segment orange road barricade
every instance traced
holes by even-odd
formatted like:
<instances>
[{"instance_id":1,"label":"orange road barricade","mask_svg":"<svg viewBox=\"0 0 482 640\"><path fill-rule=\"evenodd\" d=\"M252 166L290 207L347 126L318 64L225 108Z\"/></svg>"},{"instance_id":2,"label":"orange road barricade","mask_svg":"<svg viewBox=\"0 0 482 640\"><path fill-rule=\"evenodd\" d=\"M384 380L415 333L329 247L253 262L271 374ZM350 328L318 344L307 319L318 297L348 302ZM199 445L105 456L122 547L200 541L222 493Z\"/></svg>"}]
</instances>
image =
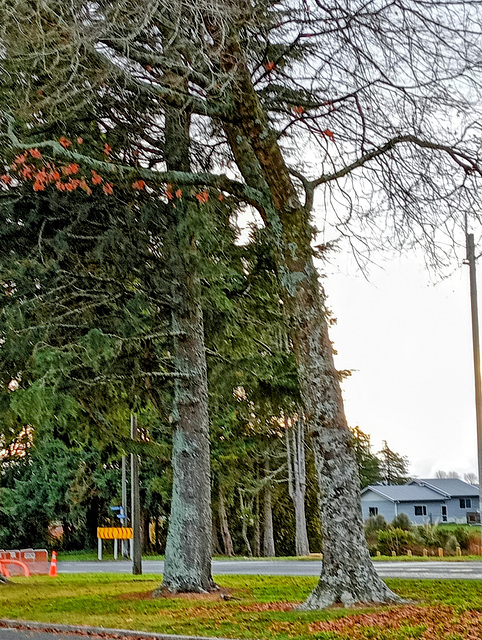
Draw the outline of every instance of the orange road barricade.
<instances>
[{"instance_id":1,"label":"orange road barricade","mask_svg":"<svg viewBox=\"0 0 482 640\"><path fill-rule=\"evenodd\" d=\"M48 551L44 549L24 549L20 550L0 550L0 568L12 575L45 575L49 573Z\"/></svg>"},{"instance_id":2,"label":"orange road barricade","mask_svg":"<svg viewBox=\"0 0 482 640\"><path fill-rule=\"evenodd\" d=\"M7 578L11 577L11 571L6 567L9 566L12 570L12 567L20 567L23 571L25 576L28 577L30 576L30 572L26 564L18 560L9 559L3 560L0 559L0 564L2 567L2 571L3 575Z\"/></svg>"},{"instance_id":3,"label":"orange road barricade","mask_svg":"<svg viewBox=\"0 0 482 640\"><path fill-rule=\"evenodd\" d=\"M114 559L117 560L118 554L118 540L131 540L131 559L132 557L132 551L133 529L128 527L97 527L98 549L98 561L102 560L102 540L114 540Z\"/></svg>"}]
</instances>

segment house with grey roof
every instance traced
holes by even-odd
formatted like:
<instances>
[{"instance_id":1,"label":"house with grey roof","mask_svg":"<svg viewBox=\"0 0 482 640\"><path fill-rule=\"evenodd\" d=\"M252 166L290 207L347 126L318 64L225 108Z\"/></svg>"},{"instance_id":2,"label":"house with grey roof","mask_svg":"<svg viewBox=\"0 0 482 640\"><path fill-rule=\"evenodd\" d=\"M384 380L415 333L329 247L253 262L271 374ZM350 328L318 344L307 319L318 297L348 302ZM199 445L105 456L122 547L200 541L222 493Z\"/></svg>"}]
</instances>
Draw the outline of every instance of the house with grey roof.
<instances>
[{"instance_id":1,"label":"house with grey roof","mask_svg":"<svg viewBox=\"0 0 482 640\"><path fill-rule=\"evenodd\" d=\"M413 524L436 524L446 522L455 523L480 522L479 503L479 490L477 486L471 485L459 479L415 479L404 485L371 485L363 489L361 496L363 518L366 519L371 516L382 515L389 523L400 513L405 513Z\"/></svg>"}]
</instances>

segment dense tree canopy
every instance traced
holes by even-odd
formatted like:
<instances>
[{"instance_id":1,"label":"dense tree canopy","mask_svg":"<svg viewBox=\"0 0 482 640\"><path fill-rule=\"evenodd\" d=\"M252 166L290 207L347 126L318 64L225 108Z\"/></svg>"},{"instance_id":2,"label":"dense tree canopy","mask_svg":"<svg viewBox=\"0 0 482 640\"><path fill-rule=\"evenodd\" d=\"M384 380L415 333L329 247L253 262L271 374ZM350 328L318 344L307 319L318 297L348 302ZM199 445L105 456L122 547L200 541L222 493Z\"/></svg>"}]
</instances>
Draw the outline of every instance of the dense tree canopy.
<instances>
[{"instance_id":1,"label":"dense tree canopy","mask_svg":"<svg viewBox=\"0 0 482 640\"><path fill-rule=\"evenodd\" d=\"M478 2L318 2L251 2L244 0L197 2L75 2L68 5L52 0L38 5L20 0L3 0L0 4L5 86L3 143L12 164L2 178L8 190L20 180L33 181L34 190L90 191L97 180L107 196L119 188L140 191L167 212L170 246L182 249L169 259L178 303L173 312L179 339L173 340L177 375L174 393L177 406L174 475L185 480L173 492L181 497L186 478L180 460L201 451L206 464L194 474L197 483L205 482L208 470L206 385L202 307L196 284L202 281L200 270L191 268L197 236L189 233L193 210L202 212L203 225L213 216L212 203L228 200L238 207L253 207L268 232L290 350L294 356L301 400L320 481L324 560L320 583L303 607L314 608L340 602L397 600L381 581L370 563L362 532L357 472L329 335L324 295L312 260L328 247L334 231L327 232L316 252L312 249L314 193L320 193L324 218L359 251L376 244L402 246L406 241L423 243L432 262L446 257L461 215L470 211L480 174L479 96L481 7ZM72 119L59 139L51 123L84 111L105 138L94 150L73 144ZM76 183L54 179L52 162L79 166ZM14 154L27 149L30 156L44 162L27 176ZM194 585L191 575L178 563L174 585ZM206 557L193 563L203 575L196 588L210 583ZM181 508L170 519L180 541L185 522ZM196 519L208 547L209 509ZM203 502L207 505L209 488L203 483ZM200 419L191 421L196 406ZM439 251L441 234L447 241Z\"/></svg>"}]
</instances>

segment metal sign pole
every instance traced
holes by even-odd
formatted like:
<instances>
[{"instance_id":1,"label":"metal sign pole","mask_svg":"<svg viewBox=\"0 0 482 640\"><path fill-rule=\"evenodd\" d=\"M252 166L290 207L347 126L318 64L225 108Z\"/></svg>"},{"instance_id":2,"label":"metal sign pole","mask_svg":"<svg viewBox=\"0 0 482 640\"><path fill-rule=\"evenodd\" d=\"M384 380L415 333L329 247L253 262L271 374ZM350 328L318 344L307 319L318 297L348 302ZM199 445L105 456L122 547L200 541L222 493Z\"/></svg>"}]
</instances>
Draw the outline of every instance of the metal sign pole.
<instances>
[{"instance_id":1,"label":"metal sign pole","mask_svg":"<svg viewBox=\"0 0 482 640\"><path fill-rule=\"evenodd\" d=\"M127 472L126 457L124 454L122 457L122 505L124 516L124 520L123 525L127 526L128 515L127 512ZM129 544L127 540L122 540L122 555L125 559L129 557Z\"/></svg>"},{"instance_id":2,"label":"metal sign pole","mask_svg":"<svg viewBox=\"0 0 482 640\"><path fill-rule=\"evenodd\" d=\"M141 533L140 528L140 502L139 479L138 456L134 451L131 455L131 496L132 504L131 508L133 535L133 562L132 573L135 575L142 575L142 569ZM137 438L137 417L131 414L131 439L135 441Z\"/></svg>"}]
</instances>

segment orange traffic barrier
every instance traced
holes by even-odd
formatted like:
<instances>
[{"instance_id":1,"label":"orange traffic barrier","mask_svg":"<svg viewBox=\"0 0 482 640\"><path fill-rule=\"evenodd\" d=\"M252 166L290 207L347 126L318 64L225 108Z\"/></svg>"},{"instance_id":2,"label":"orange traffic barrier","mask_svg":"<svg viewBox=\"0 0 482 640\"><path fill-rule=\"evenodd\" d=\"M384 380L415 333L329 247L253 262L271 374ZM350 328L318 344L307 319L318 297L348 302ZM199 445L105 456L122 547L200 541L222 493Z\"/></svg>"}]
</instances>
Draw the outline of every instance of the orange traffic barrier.
<instances>
[{"instance_id":1,"label":"orange traffic barrier","mask_svg":"<svg viewBox=\"0 0 482 640\"><path fill-rule=\"evenodd\" d=\"M52 551L52 555L49 573L50 578L51 577L56 577L57 575L57 555L56 551Z\"/></svg>"},{"instance_id":2,"label":"orange traffic barrier","mask_svg":"<svg viewBox=\"0 0 482 640\"><path fill-rule=\"evenodd\" d=\"M14 550L0 550L0 560L15 560L20 561L27 565L30 575L47 575L49 572L49 561L47 549L33 549ZM22 570L18 568L18 565L11 567L11 574L18 574L22 573Z\"/></svg>"},{"instance_id":3,"label":"orange traffic barrier","mask_svg":"<svg viewBox=\"0 0 482 640\"><path fill-rule=\"evenodd\" d=\"M0 565L2 565L4 575L6 578L10 577L10 574L8 570L4 565L9 564L13 565L20 566L24 571L25 576L28 577L30 576L30 572L28 566L23 562L18 560L10 559L5 559L7 560L0 559ZM6 572L7 575L5 575Z\"/></svg>"}]
</instances>

